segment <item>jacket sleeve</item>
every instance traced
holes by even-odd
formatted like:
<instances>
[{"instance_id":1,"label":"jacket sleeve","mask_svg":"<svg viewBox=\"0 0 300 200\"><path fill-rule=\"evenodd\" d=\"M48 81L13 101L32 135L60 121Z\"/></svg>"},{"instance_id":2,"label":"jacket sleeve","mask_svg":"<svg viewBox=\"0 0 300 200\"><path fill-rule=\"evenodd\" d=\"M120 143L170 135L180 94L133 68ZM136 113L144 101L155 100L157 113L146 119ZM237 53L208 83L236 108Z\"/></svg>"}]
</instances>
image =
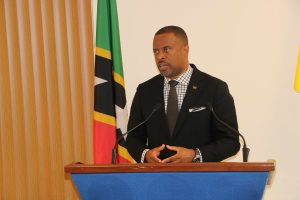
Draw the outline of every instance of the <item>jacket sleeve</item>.
<instances>
[{"instance_id":1,"label":"jacket sleeve","mask_svg":"<svg viewBox=\"0 0 300 200\"><path fill-rule=\"evenodd\" d=\"M235 133L220 123L212 116L211 119L211 133L213 137L212 142L206 145L199 148L201 152L204 162L216 162L221 161L227 158L236 154L240 150L239 136ZM215 91L213 95L212 105L216 114L220 117L219 118L237 130L238 128L237 118L233 99L229 91L227 84L224 82L220 82L217 86Z\"/></svg>"},{"instance_id":2,"label":"jacket sleeve","mask_svg":"<svg viewBox=\"0 0 300 200\"><path fill-rule=\"evenodd\" d=\"M147 138L146 129L145 125L143 125L138 128L130 133L128 135L126 139L126 147L131 156L135 159L136 162L140 162L142 153L147 147L146 142L147 144ZM140 102L140 87L139 85L136 92L132 103L129 120L128 123L128 130L130 130L141 122L146 119L144 118Z\"/></svg>"}]
</instances>

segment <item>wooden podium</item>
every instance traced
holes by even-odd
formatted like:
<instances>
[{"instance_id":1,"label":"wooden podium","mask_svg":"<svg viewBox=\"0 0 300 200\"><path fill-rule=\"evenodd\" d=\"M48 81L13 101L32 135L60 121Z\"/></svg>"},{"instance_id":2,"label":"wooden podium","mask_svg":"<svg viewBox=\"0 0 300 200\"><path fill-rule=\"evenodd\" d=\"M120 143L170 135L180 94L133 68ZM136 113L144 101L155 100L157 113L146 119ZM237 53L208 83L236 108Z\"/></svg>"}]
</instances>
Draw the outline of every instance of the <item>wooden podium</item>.
<instances>
[{"instance_id":1,"label":"wooden podium","mask_svg":"<svg viewBox=\"0 0 300 200\"><path fill-rule=\"evenodd\" d=\"M166 200L223 200L251 200L262 199L264 191L271 173L275 170L274 163L269 162L261 163L239 163L221 162L219 163L190 163L168 164L129 164L107 165L96 165L72 164L65 166L65 172L70 173L81 197L84 200Z\"/></svg>"}]
</instances>

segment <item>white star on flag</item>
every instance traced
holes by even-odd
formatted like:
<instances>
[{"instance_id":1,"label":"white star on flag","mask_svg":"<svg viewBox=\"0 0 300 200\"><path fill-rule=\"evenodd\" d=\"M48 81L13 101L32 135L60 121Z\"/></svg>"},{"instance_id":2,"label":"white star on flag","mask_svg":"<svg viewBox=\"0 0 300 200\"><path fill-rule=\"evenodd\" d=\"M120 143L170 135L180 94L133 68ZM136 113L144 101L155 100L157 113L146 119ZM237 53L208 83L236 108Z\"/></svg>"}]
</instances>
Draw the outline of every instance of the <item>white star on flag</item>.
<instances>
[{"instance_id":1,"label":"white star on flag","mask_svg":"<svg viewBox=\"0 0 300 200\"><path fill-rule=\"evenodd\" d=\"M107 80L102 79L95 76L94 85L94 86L107 82Z\"/></svg>"}]
</instances>

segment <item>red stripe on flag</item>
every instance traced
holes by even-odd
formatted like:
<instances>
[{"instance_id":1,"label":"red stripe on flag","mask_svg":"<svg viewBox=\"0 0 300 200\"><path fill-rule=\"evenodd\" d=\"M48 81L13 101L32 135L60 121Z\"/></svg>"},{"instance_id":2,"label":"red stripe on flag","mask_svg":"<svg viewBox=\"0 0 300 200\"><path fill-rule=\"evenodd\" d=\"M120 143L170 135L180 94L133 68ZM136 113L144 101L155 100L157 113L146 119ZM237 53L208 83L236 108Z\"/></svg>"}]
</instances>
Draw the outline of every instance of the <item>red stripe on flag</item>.
<instances>
[{"instance_id":1,"label":"red stripe on flag","mask_svg":"<svg viewBox=\"0 0 300 200\"><path fill-rule=\"evenodd\" d=\"M115 126L113 126L97 121L94 120L94 158L95 164L110 164L112 161L112 150L115 144L116 140L116 130Z\"/></svg>"}]
</instances>

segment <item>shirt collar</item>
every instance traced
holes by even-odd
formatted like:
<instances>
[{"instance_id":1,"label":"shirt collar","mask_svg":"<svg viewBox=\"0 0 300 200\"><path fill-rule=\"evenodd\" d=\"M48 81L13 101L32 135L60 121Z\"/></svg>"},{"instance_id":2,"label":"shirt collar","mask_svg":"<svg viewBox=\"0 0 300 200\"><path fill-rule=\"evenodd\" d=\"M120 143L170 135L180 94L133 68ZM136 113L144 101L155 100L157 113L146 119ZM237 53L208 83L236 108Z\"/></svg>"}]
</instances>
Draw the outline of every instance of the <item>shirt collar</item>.
<instances>
[{"instance_id":1,"label":"shirt collar","mask_svg":"<svg viewBox=\"0 0 300 200\"><path fill-rule=\"evenodd\" d=\"M179 84L188 85L189 83L189 81L193 71L193 68L189 65L187 70L185 72L175 79L174 80L179 82ZM166 77L164 77L164 84L168 84L168 82L172 79L170 79Z\"/></svg>"}]
</instances>

